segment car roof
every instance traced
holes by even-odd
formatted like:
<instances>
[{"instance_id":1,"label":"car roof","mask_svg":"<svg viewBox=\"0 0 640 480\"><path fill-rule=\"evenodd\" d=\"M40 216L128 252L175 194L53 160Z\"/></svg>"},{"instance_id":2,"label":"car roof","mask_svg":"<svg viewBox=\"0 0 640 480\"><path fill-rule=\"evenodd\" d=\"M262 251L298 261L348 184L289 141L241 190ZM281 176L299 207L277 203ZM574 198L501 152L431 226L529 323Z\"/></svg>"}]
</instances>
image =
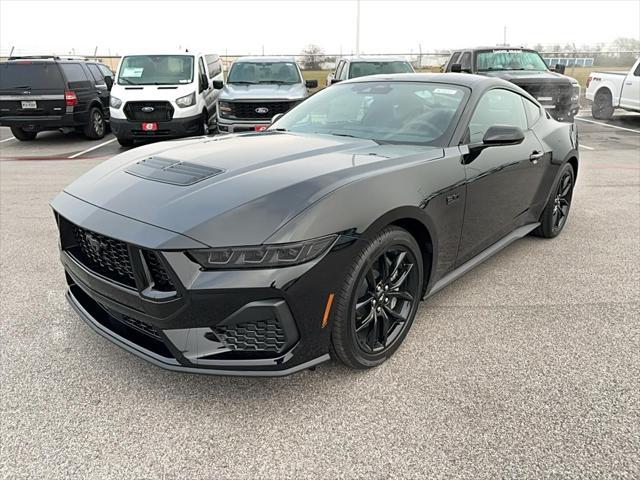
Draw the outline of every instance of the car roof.
<instances>
[{"instance_id":1,"label":"car roof","mask_svg":"<svg viewBox=\"0 0 640 480\"><path fill-rule=\"evenodd\" d=\"M256 63L295 63L295 59L293 57L279 56L274 56L270 57L266 56L244 56L236 59L233 63L249 62Z\"/></svg>"},{"instance_id":2,"label":"car roof","mask_svg":"<svg viewBox=\"0 0 640 480\"><path fill-rule=\"evenodd\" d=\"M465 51L474 51L497 50L518 50L535 51L534 49L521 46L508 46L499 45L495 46L488 46L472 47L456 49L452 50L452 52Z\"/></svg>"}]
</instances>

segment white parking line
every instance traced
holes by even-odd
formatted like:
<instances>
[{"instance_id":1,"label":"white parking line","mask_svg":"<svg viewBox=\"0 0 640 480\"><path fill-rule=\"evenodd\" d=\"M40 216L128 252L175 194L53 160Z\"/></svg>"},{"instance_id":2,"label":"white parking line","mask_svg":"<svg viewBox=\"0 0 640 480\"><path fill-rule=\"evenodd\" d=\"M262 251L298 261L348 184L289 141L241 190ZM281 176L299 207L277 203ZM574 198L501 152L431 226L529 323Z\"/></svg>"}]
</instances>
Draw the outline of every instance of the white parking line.
<instances>
[{"instance_id":1,"label":"white parking line","mask_svg":"<svg viewBox=\"0 0 640 480\"><path fill-rule=\"evenodd\" d=\"M0 143L3 143L14 139L16 138L12 136L12 137L2 140L0 140Z\"/></svg>"},{"instance_id":2,"label":"white parking line","mask_svg":"<svg viewBox=\"0 0 640 480\"><path fill-rule=\"evenodd\" d=\"M580 117L575 117L576 120L578 120L586 122L600 125L618 129L626 131L628 131L636 133L640 133L640 130L636 130L632 129L609 124L592 120L587 119Z\"/></svg>"},{"instance_id":3,"label":"white parking line","mask_svg":"<svg viewBox=\"0 0 640 480\"><path fill-rule=\"evenodd\" d=\"M68 159L73 159L100 148L115 141L118 138L114 138L105 142L80 152L68 157Z\"/></svg>"},{"instance_id":4,"label":"white parking line","mask_svg":"<svg viewBox=\"0 0 640 480\"><path fill-rule=\"evenodd\" d=\"M587 150L595 150L595 148L587 146L583 144L580 144L579 147L582 148L586 149Z\"/></svg>"}]
</instances>

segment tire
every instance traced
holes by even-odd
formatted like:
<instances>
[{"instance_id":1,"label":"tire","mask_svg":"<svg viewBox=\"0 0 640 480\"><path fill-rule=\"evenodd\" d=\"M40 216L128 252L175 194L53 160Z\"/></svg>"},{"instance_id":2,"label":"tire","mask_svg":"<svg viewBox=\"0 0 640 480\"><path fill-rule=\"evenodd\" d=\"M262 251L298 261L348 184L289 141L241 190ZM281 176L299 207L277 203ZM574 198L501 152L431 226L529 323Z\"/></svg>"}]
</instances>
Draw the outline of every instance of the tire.
<instances>
[{"instance_id":1,"label":"tire","mask_svg":"<svg viewBox=\"0 0 640 480\"><path fill-rule=\"evenodd\" d=\"M403 341L413 322L421 296L424 272L421 251L414 237L402 228L391 226L380 231L356 256L348 271L343 286L336 296L335 312L331 335L331 355L352 369L366 369L380 365L394 353Z\"/></svg>"},{"instance_id":2,"label":"tire","mask_svg":"<svg viewBox=\"0 0 640 480\"><path fill-rule=\"evenodd\" d=\"M26 131L19 127L10 127L10 129L14 137L20 141L30 141L35 139L37 135L37 132L30 132Z\"/></svg>"},{"instance_id":3,"label":"tire","mask_svg":"<svg viewBox=\"0 0 640 480\"><path fill-rule=\"evenodd\" d=\"M100 139L104 137L106 132L106 124L103 113L100 109L96 107L92 107L89 112L89 123L85 126L83 131L86 138L91 139Z\"/></svg>"},{"instance_id":4,"label":"tire","mask_svg":"<svg viewBox=\"0 0 640 480\"><path fill-rule=\"evenodd\" d=\"M201 124L198 131L198 135L209 135L210 131L210 128L208 114L206 110L203 110Z\"/></svg>"},{"instance_id":5,"label":"tire","mask_svg":"<svg viewBox=\"0 0 640 480\"><path fill-rule=\"evenodd\" d=\"M608 89L604 88L597 92L594 98L592 105L592 114L593 118L603 120L608 120L612 117L614 112L614 108L612 104L612 98L611 93Z\"/></svg>"},{"instance_id":6,"label":"tire","mask_svg":"<svg viewBox=\"0 0 640 480\"><path fill-rule=\"evenodd\" d=\"M134 139L117 137L117 140L120 145L124 147L129 147L133 146L134 142L133 140Z\"/></svg>"},{"instance_id":7,"label":"tire","mask_svg":"<svg viewBox=\"0 0 640 480\"><path fill-rule=\"evenodd\" d=\"M545 238L553 238L560 234L566 224L571 205L573 191L575 180L575 176L572 165L566 162L561 170L558 180L554 185L553 189L547 204L540 218L540 224L533 232L534 235Z\"/></svg>"}]
</instances>

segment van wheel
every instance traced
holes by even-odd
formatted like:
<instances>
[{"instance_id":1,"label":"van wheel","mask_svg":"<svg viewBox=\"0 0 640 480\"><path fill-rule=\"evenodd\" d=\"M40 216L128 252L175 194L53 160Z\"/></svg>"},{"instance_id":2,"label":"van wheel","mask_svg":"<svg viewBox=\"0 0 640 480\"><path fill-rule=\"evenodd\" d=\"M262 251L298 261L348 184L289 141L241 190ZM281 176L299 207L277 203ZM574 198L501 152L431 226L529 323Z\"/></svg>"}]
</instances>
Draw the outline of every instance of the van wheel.
<instances>
[{"instance_id":1,"label":"van wheel","mask_svg":"<svg viewBox=\"0 0 640 480\"><path fill-rule=\"evenodd\" d=\"M21 128L17 127L12 127L10 128L12 133L15 138L21 141L28 141L33 140L37 137L37 132L32 132L26 131Z\"/></svg>"},{"instance_id":2,"label":"van wheel","mask_svg":"<svg viewBox=\"0 0 640 480\"><path fill-rule=\"evenodd\" d=\"M202 113L201 125L199 129L198 135L209 135L210 131L209 121L208 114L206 110L205 109Z\"/></svg>"},{"instance_id":3,"label":"van wheel","mask_svg":"<svg viewBox=\"0 0 640 480\"><path fill-rule=\"evenodd\" d=\"M89 117L89 122L84 128L84 134L87 138L92 139L100 139L104 137L106 129L104 116L101 110L96 107L90 108Z\"/></svg>"},{"instance_id":4,"label":"van wheel","mask_svg":"<svg viewBox=\"0 0 640 480\"><path fill-rule=\"evenodd\" d=\"M117 140L120 145L124 147L129 147L133 146L134 142L133 139L127 138L123 138L117 137Z\"/></svg>"}]
</instances>

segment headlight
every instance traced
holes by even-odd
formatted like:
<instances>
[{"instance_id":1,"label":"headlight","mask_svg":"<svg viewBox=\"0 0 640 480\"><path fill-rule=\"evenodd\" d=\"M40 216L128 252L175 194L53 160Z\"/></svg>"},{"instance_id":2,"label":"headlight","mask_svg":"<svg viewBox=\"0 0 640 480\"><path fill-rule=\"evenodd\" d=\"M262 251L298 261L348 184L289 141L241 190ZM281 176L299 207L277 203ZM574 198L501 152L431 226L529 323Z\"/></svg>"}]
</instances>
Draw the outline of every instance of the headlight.
<instances>
[{"instance_id":1,"label":"headlight","mask_svg":"<svg viewBox=\"0 0 640 480\"><path fill-rule=\"evenodd\" d=\"M232 104L228 102L223 101L219 101L218 104L218 109L220 113L221 116L229 116L232 112L233 111Z\"/></svg>"},{"instance_id":2,"label":"headlight","mask_svg":"<svg viewBox=\"0 0 640 480\"><path fill-rule=\"evenodd\" d=\"M195 91L190 94L176 99L176 103L179 107L183 108L191 106L195 104Z\"/></svg>"},{"instance_id":3,"label":"headlight","mask_svg":"<svg viewBox=\"0 0 640 480\"><path fill-rule=\"evenodd\" d=\"M576 102L579 100L580 92L580 85L578 84L573 84L572 87L572 95L571 100L572 102Z\"/></svg>"},{"instance_id":4,"label":"headlight","mask_svg":"<svg viewBox=\"0 0 640 480\"><path fill-rule=\"evenodd\" d=\"M122 104L122 100L112 95L110 97L109 106L115 109L119 109L120 108Z\"/></svg>"},{"instance_id":5,"label":"headlight","mask_svg":"<svg viewBox=\"0 0 640 480\"><path fill-rule=\"evenodd\" d=\"M192 250L188 254L205 269L238 269L261 268L272 268L296 265L313 260L328 250L333 244L338 235L332 235L300 242L258 246L236 247L226 247L202 250Z\"/></svg>"}]
</instances>

